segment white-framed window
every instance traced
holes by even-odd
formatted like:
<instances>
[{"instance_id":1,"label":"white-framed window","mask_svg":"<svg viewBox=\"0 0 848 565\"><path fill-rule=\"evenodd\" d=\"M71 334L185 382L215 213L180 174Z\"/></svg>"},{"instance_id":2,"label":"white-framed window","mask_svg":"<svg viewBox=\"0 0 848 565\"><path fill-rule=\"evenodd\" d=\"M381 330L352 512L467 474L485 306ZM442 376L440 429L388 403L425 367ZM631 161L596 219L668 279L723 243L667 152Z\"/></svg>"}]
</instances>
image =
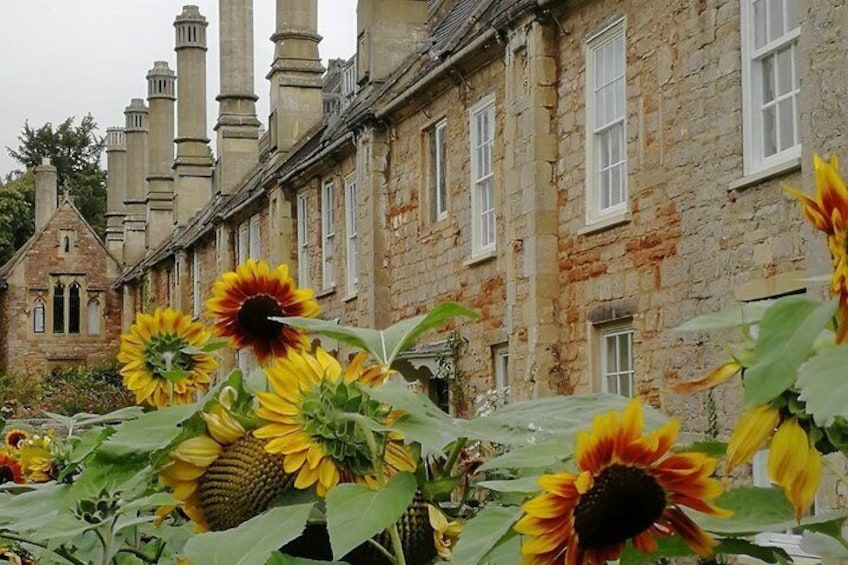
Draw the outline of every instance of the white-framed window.
<instances>
[{"instance_id":1,"label":"white-framed window","mask_svg":"<svg viewBox=\"0 0 848 565\"><path fill-rule=\"evenodd\" d=\"M250 250L249 243L250 245L249 231L250 229L248 220L238 225L236 237L236 262L238 266L243 263L248 259Z\"/></svg>"},{"instance_id":2,"label":"white-framed window","mask_svg":"<svg viewBox=\"0 0 848 565\"><path fill-rule=\"evenodd\" d=\"M430 203L430 221L437 221L447 218L447 194L446 163L446 132L447 122L443 118L431 128L428 137L428 171Z\"/></svg>"},{"instance_id":3,"label":"white-framed window","mask_svg":"<svg viewBox=\"0 0 848 565\"><path fill-rule=\"evenodd\" d=\"M261 259L261 245L260 218L259 213L251 217L249 225L249 242L248 247L249 257L257 261Z\"/></svg>"},{"instance_id":4,"label":"white-framed window","mask_svg":"<svg viewBox=\"0 0 848 565\"><path fill-rule=\"evenodd\" d=\"M805 552L801 547L802 536L790 529L785 532L763 533L755 536L755 542L759 545L781 547L791 556L818 560L819 556ZM777 488L771 481L768 475L767 465L769 450L761 450L755 454L752 463L752 478L755 487L768 488ZM816 514L817 507L820 507L819 498L819 493L817 493L809 513L813 515Z\"/></svg>"},{"instance_id":5,"label":"white-framed window","mask_svg":"<svg viewBox=\"0 0 848 565\"><path fill-rule=\"evenodd\" d=\"M348 294L353 295L357 290L358 277L357 210L357 191L356 176L355 173L346 178L345 183L345 214L346 248L346 286Z\"/></svg>"},{"instance_id":6,"label":"white-framed window","mask_svg":"<svg viewBox=\"0 0 848 565\"><path fill-rule=\"evenodd\" d=\"M299 193L296 198L297 216L297 260L298 286L302 288L310 287L311 281L309 259L308 228L308 202L306 193Z\"/></svg>"},{"instance_id":7,"label":"white-framed window","mask_svg":"<svg viewBox=\"0 0 848 565\"><path fill-rule=\"evenodd\" d=\"M335 236L335 230L333 218L335 197L334 194L334 184L332 179L326 179L322 184L321 198L322 252L322 285L324 289L332 288L335 284L334 258Z\"/></svg>"},{"instance_id":8,"label":"white-framed window","mask_svg":"<svg viewBox=\"0 0 848 565\"><path fill-rule=\"evenodd\" d=\"M503 400L505 403L509 401L510 393L509 366L508 346L504 344L493 348L493 371L495 379L495 389L503 394Z\"/></svg>"},{"instance_id":9,"label":"white-framed window","mask_svg":"<svg viewBox=\"0 0 848 565\"><path fill-rule=\"evenodd\" d=\"M32 311L33 313L33 333L45 333L45 319L46 305L43 299L37 298L34 303Z\"/></svg>"},{"instance_id":10,"label":"white-framed window","mask_svg":"<svg viewBox=\"0 0 848 565\"><path fill-rule=\"evenodd\" d=\"M200 255L198 252L197 248L194 248L192 254L192 315L197 318L200 314L201 307L200 284Z\"/></svg>"},{"instance_id":11,"label":"white-framed window","mask_svg":"<svg viewBox=\"0 0 848 565\"><path fill-rule=\"evenodd\" d=\"M470 109L470 161L471 175L470 182L471 192L472 256L495 248L496 219L494 189L494 146L495 124L495 102L494 95L487 95Z\"/></svg>"},{"instance_id":12,"label":"white-framed window","mask_svg":"<svg viewBox=\"0 0 848 565\"><path fill-rule=\"evenodd\" d=\"M634 333L632 327L619 325L616 327L602 330L600 334L600 365L601 387L602 392L618 394L631 399L634 395L633 342Z\"/></svg>"},{"instance_id":13,"label":"white-framed window","mask_svg":"<svg viewBox=\"0 0 848 565\"><path fill-rule=\"evenodd\" d=\"M587 223L592 223L626 213L628 208L626 141L626 103L625 84L626 80L625 21L620 19L589 39L586 44L586 132L586 209Z\"/></svg>"},{"instance_id":14,"label":"white-framed window","mask_svg":"<svg viewBox=\"0 0 848 565\"><path fill-rule=\"evenodd\" d=\"M800 27L796 0L742 0L741 5L744 158L745 174L749 174L801 157L799 118L799 94L800 90L798 62Z\"/></svg>"}]
</instances>

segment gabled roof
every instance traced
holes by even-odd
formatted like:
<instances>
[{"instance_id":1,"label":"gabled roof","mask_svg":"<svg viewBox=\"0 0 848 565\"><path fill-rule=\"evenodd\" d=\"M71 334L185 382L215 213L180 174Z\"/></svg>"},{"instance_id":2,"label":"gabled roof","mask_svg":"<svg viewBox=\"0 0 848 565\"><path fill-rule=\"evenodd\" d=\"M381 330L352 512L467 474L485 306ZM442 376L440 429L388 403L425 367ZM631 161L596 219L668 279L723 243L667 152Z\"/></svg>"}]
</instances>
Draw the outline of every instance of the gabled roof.
<instances>
[{"instance_id":1,"label":"gabled roof","mask_svg":"<svg viewBox=\"0 0 848 565\"><path fill-rule=\"evenodd\" d=\"M121 264L111 253L98 235L76 207L69 196L66 193L61 203L51 214L43 226L38 230L27 240L23 246L16 251L4 265L0 266L0 281L3 281L18 265L26 256L31 248L51 224L62 209L66 207L76 214L82 224L92 237L100 246L105 253L115 264L120 270Z\"/></svg>"}]
</instances>

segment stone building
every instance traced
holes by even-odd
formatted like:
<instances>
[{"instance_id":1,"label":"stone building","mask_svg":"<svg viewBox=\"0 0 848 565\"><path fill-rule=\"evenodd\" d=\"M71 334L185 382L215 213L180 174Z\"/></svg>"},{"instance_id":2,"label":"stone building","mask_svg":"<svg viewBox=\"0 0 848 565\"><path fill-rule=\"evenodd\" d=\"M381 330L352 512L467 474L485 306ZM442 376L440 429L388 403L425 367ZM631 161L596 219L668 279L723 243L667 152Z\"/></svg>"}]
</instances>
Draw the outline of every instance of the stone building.
<instances>
[{"instance_id":1,"label":"stone building","mask_svg":"<svg viewBox=\"0 0 848 565\"><path fill-rule=\"evenodd\" d=\"M682 398L666 393L667 384L699 375L724 359L719 336L677 333L672 329L696 315L794 293L823 293L809 278L830 271L823 240L808 227L782 185L812 187L811 155L843 150L846 144L844 29L848 12L842 2L814 0L357 0L357 53L321 67L316 0L278 0L272 40L276 51L269 72L270 116L255 116L252 0L219 0L221 91L218 95L217 154L212 158L205 118L206 18L190 5L175 20L176 81L165 63L156 63L148 75L148 104L136 97L126 109L126 127L113 129L109 145L109 249L123 258L124 269L114 288L121 290L125 328L137 311L168 303L200 317L213 280L250 256L290 264L302 286L315 287L323 316L346 325L383 327L445 301L456 301L480 311L479 321L460 321L428 336L406 358L420 380L412 383L458 414L472 412L475 395L509 385L511 399L601 391L641 396L670 413L684 415L687 430L712 437L725 435L740 407L737 387ZM225 360L224 367L252 364L244 357Z\"/></svg>"},{"instance_id":2,"label":"stone building","mask_svg":"<svg viewBox=\"0 0 848 565\"><path fill-rule=\"evenodd\" d=\"M35 169L36 195L36 232L0 269L0 373L43 375L55 369L76 365L94 365L113 361L116 354L121 327L121 297L113 286L121 271L121 264L111 255L97 235L75 207L66 192L57 208L56 170L47 159Z\"/></svg>"}]
</instances>

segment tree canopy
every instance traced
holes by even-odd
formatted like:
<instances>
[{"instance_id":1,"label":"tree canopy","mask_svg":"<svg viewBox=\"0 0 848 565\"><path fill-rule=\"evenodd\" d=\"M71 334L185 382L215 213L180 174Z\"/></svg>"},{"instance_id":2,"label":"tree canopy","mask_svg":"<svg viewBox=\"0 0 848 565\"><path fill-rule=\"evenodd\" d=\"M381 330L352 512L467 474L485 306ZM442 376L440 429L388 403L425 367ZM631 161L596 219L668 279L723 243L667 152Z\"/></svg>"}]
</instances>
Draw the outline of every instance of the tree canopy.
<instances>
[{"instance_id":1,"label":"tree canopy","mask_svg":"<svg viewBox=\"0 0 848 565\"><path fill-rule=\"evenodd\" d=\"M9 174L4 182L0 183L0 265L5 264L15 251L23 245L32 234L34 230L34 173L30 170L24 174Z\"/></svg>"},{"instance_id":2,"label":"tree canopy","mask_svg":"<svg viewBox=\"0 0 848 565\"><path fill-rule=\"evenodd\" d=\"M57 169L60 196L64 188L68 189L76 206L83 216L102 238L105 232L106 192L106 174L100 163L106 140L97 134L97 124L89 113L77 125L75 117L69 117L57 126L49 122L35 129L26 121L18 138L18 148L6 147L8 154L28 171L41 163L43 158L48 157ZM27 199L31 208L24 214L29 220L29 228L23 241L32 235L34 223L32 219L34 201L31 195ZM25 178L24 171L13 171L10 178ZM0 187L0 193L6 189L7 184ZM0 218L6 212L0 208ZM0 258L2 258L2 244L0 244Z\"/></svg>"}]
</instances>

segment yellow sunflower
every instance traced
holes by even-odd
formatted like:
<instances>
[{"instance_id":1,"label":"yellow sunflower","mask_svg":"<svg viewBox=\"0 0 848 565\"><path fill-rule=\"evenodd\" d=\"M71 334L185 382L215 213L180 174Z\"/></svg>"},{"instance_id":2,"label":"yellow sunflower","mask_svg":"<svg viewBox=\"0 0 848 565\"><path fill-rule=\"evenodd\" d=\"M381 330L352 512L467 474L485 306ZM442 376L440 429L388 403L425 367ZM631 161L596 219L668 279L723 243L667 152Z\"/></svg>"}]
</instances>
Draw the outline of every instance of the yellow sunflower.
<instances>
[{"instance_id":1,"label":"yellow sunflower","mask_svg":"<svg viewBox=\"0 0 848 565\"><path fill-rule=\"evenodd\" d=\"M39 483L46 482L53 478L53 457L51 449L52 439L48 436L34 435L18 444L17 458L25 478L28 482Z\"/></svg>"},{"instance_id":2,"label":"yellow sunflower","mask_svg":"<svg viewBox=\"0 0 848 565\"><path fill-rule=\"evenodd\" d=\"M177 310L168 308L155 310L152 315L139 313L129 333L122 335L118 361L124 364L120 372L125 386L136 395L136 403L160 407L172 404L188 404L194 402L198 391L205 391L210 384L211 374L217 366L217 362L213 356L200 350L208 341L211 336L201 323L191 321L190 317Z\"/></svg>"},{"instance_id":3,"label":"yellow sunflower","mask_svg":"<svg viewBox=\"0 0 848 565\"><path fill-rule=\"evenodd\" d=\"M711 477L718 461L700 453L668 453L679 431L679 421L673 420L657 431L643 435L643 416L640 400L634 399L621 415L615 412L596 416L590 433L580 432L577 438L575 460L579 469L578 474L562 473L543 475L538 481L544 492L523 505L525 514L515 526L515 530L530 537L522 545L523 563L535 565L602 563L620 558L628 538L640 552L649 553L657 548L655 536L677 535L697 554L710 555L717 542L697 526L680 507L686 507L715 516L729 516L728 512L708 502L722 492L722 484Z\"/></svg>"},{"instance_id":4,"label":"yellow sunflower","mask_svg":"<svg viewBox=\"0 0 848 565\"><path fill-rule=\"evenodd\" d=\"M281 457L265 452L265 442L248 434L243 427L227 408L219 404L200 415L206 421L206 433L181 442L170 453L170 461L159 473L160 481L173 489L173 495L186 515L196 523L198 531L230 529L267 509L271 502L291 486L293 479L284 472ZM161 517L169 513L174 507L162 507L157 514Z\"/></svg>"},{"instance_id":5,"label":"yellow sunflower","mask_svg":"<svg viewBox=\"0 0 848 565\"><path fill-rule=\"evenodd\" d=\"M787 498L794 506L796 520L799 520L812 503L821 478L822 457L797 419L793 417L783 417L779 409L764 404L746 411L740 418L732 433L727 447L726 472L748 461L771 440L767 469L772 481L781 486Z\"/></svg>"},{"instance_id":6,"label":"yellow sunflower","mask_svg":"<svg viewBox=\"0 0 848 565\"><path fill-rule=\"evenodd\" d=\"M29 435L25 430L17 429L11 429L5 434L4 439L4 443L7 449L17 449L20 443L28 439Z\"/></svg>"},{"instance_id":7,"label":"yellow sunflower","mask_svg":"<svg viewBox=\"0 0 848 565\"><path fill-rule=\"evenodd\" d=\"M260 404L256 414L269 423L253 431L256 437L270 440L266 447L267 452L284 455L284 467L287 473L296 474L295 488L306 489L317 483L317 493L322 497L339 482L358 482L373 487L379 484L379 476L387 478L399 471L414 471L416 464L396 434L381 432L367 433L361 424L362 418L378 423L389 423L398 415L360 391L357 385L372 386L383 381L388 373L380 366L364 367L366 354L357 355L344 372L336 360L319 348L314 355L293 351L265 370L274 392L256 394ZM374 451L380 458L375 466Z\"/></svg>"},{"instance_id":8,"label":"yellow sunflower","mask_svg":"<svg viewBox=\"0 0 848 565\"><path fill-rule=\"evenodd\" d=\"M24 483L25 481L22 468L19 462L7 451L0 449L0 485L9 482L20 484Z\"/></svg>"},{"instance_id":9,"label":"yellow sunflower","mask_svg":"<svg viewBox=\"0 0 848 565\"><path fill-rule=\"evenodd\" d=\"M235 272L227 272L214 284L211 297L206 303L210 317L216 319L215 330L217 335L229 338L233 347L252 349L259 363L265 366L273 357L284 357L289 350L302 348L309 343L300 330L267 319L274 316L283 317L289 316L308 317L317 315L319 308L311 289L298 289L289 274L287 265L281 265L272 271L265 261L256 262L249 258L246 263L239 265Z\"/></svg>"},{"instance_id":10,"label":"yellow sunflower","mask_svg":"<svg viewBox=\"0 0 848 565\"><path fill-rule=\"evenodd\" d=\"M428 515L430 525L433 529L434 544L438 554L443 561L451 561L453 549L464 527L464 523L461 520L449 521L443 512L432 504L428 504Z\"/></svg>"},{"instance_id":11,"label":"yellow sunflower","mask_svg":"<svg viewBox=\"0 0 848 565\"><path fill-rule=\"evenodd\" d=\"M839 323L836 339L837 343L844 343L848 337L848 188L838 172L838 160L836 156L832 156L829 162L823 160L819 155L814 155L814 169L816 181L816 193L814 198L787 186L787 191L801 202L803 214L814 227L827 235L827 241L834 269L831 281L831 293L839 297Z\"/></svg>"}]
</instances>

